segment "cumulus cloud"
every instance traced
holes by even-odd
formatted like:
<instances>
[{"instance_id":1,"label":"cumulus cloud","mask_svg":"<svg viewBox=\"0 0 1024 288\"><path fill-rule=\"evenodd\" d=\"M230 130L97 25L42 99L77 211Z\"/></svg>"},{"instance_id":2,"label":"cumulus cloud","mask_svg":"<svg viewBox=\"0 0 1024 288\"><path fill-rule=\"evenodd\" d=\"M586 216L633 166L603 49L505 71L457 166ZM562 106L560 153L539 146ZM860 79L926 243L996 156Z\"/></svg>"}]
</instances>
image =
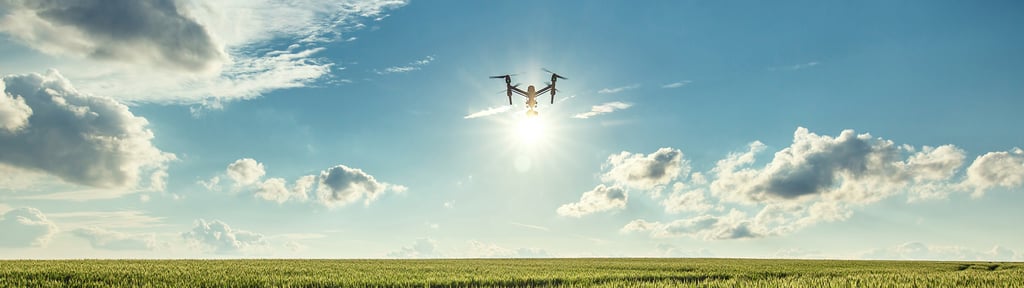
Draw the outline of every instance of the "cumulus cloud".
<instances>
[{"instance_id":1,"label":"cumulus cloud","mask_svg":"<svg viewBox=\"0 0 1024 288\"><path fill-rule=\"evenodd\" d=\"M611 88L604 88L598 91L598 93L603 94L612 94L622 92L628 90L639 88L641 86L638 84L633 84L631 85L623 86Z\"/></svg>"},{"instance_id":2,"label":"cumulus cloud","mask_svg":"<svg viewBox=\"0 0 1024 288\"><path fill-rule=\"evenodd\" d=\"M673 88L677 88L682 87L691 83L693 81L688 80L684 80L684 81L675 82L663 85L662 88L670 89Z\"/></svg>"},{"instance_id":3,"label":"cumulus cloud","mask_svg":"<svg viewBox=\"0 0 1024 288\"><path fill-rule=\"evenodd\" d=\"M1016 256L1020 254L1005 247L997 245L988 250L979 250L967 247L955 246L936 245L919 242L908 242L894 247L870 250L860 254L859 257L863 259L894 260L944 260L981 261L1016 261Z\"/></svg>"},{"instance_id":4,"label":"cumulus cloud","mask_svg":"<svg viewBox=\"0 0 1024 288\"><path fill-rule=\"evenodd\" d=\"M409 189L405 186L378 181L375 177L366 173L360 169L339 165L323 171L318 175L305 175L297 178L289 188L284 178L274 177L262 181L267 172L263 164L251 158L243 158L229 164L225 174L236 183L237 188L251 189L254 196L259 199L280 203L291 201L303 202L309 200L311 193L316 193L316 201L324 206L333 207L343 206L362 199L367 205L375 200L382 194L388 191L395 193L403 193ZM208 181L199 181L199 184L210 190L214 190L220 178L215 176Z\"/></svg>"},{"instance_id":5,"label":"cumulus cloud","mask_svg":"<svg viewBox=\"0 0 1024 288\"><path fill-rule=\"evenodd\" d=\"M383 182L377 181L375 177L366 173L362 170L357 168L353 168L343 165L338 165L321 172L317 189L318 201L325 206L332 207L344 206L350 203L363 199L366 205L372 202L382 194L388 190L396 191L395 187L401 187L396 190L404 191L404 186L396 186Z\"/></svg>"},{"instance_id":6,"label":"cumulus cloud","mask_svg":"<svg viewBox=\"0 0 1024 288\"><path fill-rule=\"evenodd\" d=\"M266 173L264 167L264 165L251 158L242 158L244 159L239 159L227 166L226 172L227 176L235 182L239 186L245 186L257 183Z\"/></svg>"},{"instance_id":7,"label":"cumulus cloud","mask_svg":"<svg viewBox=\"0 0 1024 288\"><path fill-rule=\"evenodd\" d=\"M286 186L286 181L281 178L270 178L260 184L255 193L256 197L266 200L281 203L287 201L290 196L290 193Z\"/></svg>"},{"instance_id":8,"label":"cumulus cloud","mask_svg":"<svg viewBox=\"0 0 1024 288\"><path fill-rule=\"evenodd\" d=\"M966 178L962 184L965 188L973 190L972 196L977 197L983 196L986 190L997 187L1008 188L1020 187L1024 182L1024 150L1016 148L1010 151L990 152L977 157L974 161L967 169Z\"/></svg>"},{"instance_id":9,"label":"cumulus cloud","mask_svg":"<svg viewBox=\"0 0 1024 288\"><path fill-rule=\"evenodd\" d=\"M517 252L513 250L499 246L499 245L491 243L486 243L475 240L469 240L469 248L467 251L468 256L474 258L513 258L517 256Z\"/></svg>"},{"instance_id":10,"label":"cumulus cloud","mask_svg":"<svg viewBox=\"0 0 1024 288\"><path fill-rule=\"evenodd\" d=\"M0 131L5 130L9 133L13 133L27 126L29 117L32 115L32 109L27 105L22 97L11 95L5 92L6 89L4 81L0 81Z\"/></svg>"},{"instance_id":11,"label":"cumulus cloud","mask_svg":"<svg viewBox=\"0 0 1024 288\"><path fill-rule=\"evenodd\" d=\"M579 201L562 205L556 211L559 215L578 218L593 213L624 208L628 199L628 192L620 186L607 186L600 184L592 190L583 193Z\"/></svg>"},{"instance_id":12,"label":"cumulus cloud","mask_svg":"<svg viewBox=\"0 0 1024 288\"><path fill-rule=\"evenodd\" d=\"M418 238L413 245L409 246L403 247L398 250L387 253L387 257L394 258L438 258L442 257L441 253L437 250L437 243L435 240L428 238Z\"/></svg>"},{"instance_id":13,"label":"cumulus cloud","mask_svg":"<svg viewBox=\"0 0 1024 288\"><path fill-rule=\"evenodd\" d=\"M603 166L607 171L600 178L606 182L620 184L630 188L646 190L650 190L667 184L681 175L687 175L690 171L689 161L683 159L683 154L680 150L666 147L647 155L640 153L632 153L624 151L618 154L611 155Z\"/></svg>"},{"instance_id":14,"label":"cumulus cloud","mask_svg":"<svg viewBox=\"0 0 1024 288\"><path fill-rule=\"evenodd\" d=\"M519 248L514 251L517 258L550 258L551 256L546 250L538 248Z\"/></svg>"},{"instance_id":15,"label":"cumulus cloud","mask_svg":"<svg viewBox=\"0 0 1024 288\"><path fill-rule=\"evenodd\" d=\"M26 170L44 172L68 182L102 188L130 188L138 184L143 173L150 173L152 181L159 189L166 173L166 163L175 159L175 155L161 151L152 144L154 135L147 127L149 121L133 114L128 107L109 98L81 94L57 71L51 70L44 74L11 75L3 77L6 97L19 97L32 111L27 124L15 133L0 133L0 145L6 153L0 153L0 163Z\"/></svg>"},{"instance_id":16,"label":"cumulus cloud","mask_svg":"<svg viewBox=\"0 0 1024 288\"><path fill-rule=\"evenodd\" d=\"M308 198L308 193L315 181L315 176L311 175L306 175L296 180L292 189L287 189L286 182L283 178L271 178L266 180L259 184L255 193L256 197L266 200L279 203L283 203L291 199L298 201L306 201Z\"/></svg>"},{"instance_id":17,"label":"cumulus cloud","mask_svg":"<svg viewBox=\"0 0 1024 288\"><path fill-rule=\"evenodd\" d=\"M88 240L90 244L93 248L109 250L152 250L156 248L157 244L155 234L150 233L136 234L132 234L108 230L97 227L89 227L72 230L72 233L77 236Z\"/></svg>"},{"instance_id":18,"label":"cumulus cloud","mask_svg":"<svg viewBox=\"0 0 1024 288\"><path fill-rule=\"evenodd\" d=\"M617 110L623 110L628 108L632 106L632 104L616 101L593 106L592 105L591 111L577 114L573 116L573 118L582 119L587 119L599 115L611 113Z\"/></svg>"},{"instance_id":19,"label":"cumulus cloud","mask_svg":"<svg viewBox=\"0 0 1024 288\"><path fill-rule=\"evenodd\" d=\"M305 201L309 199L309 194L312 190L313 185L317 182L317 176L313 175L305 175L295 180L293 187L291 190L291 198L300 201Z\"/></svg>"},{"instance_id":20,"label":"cumulus cloud","mask_svg":"<svg viewBox=\"0 0 1024 288\"><path fill-rule=\"evenodd\" d=\"M0 4L6 13L0 19L0 31L21 43L44 53L61 55L60 69L78 81L83 90L110 96L120 100L202 105L207 108L218 108L225 101L252 98L271 90L306 86L329 76L335 64L316 55L329 43L354 38L341 36L366 27L362 22L380 18L384 11L406 5L404 0L304 0L292 1L246 0L202 1L153 0L26 1L11 0ZM96 60L119 65L96 65Z\"/></svg>"},{"instance_id":21,"label":"cumulus cloud","mask_svg":"<svg viewBox=\"0 0 1024 288\"><path fill-rule=\"evenodd\" d=\"M692 212L701 213L706 212L716 207L706 199L704 189L696 189L685 191L683 185L680 183L676 183L676 184L671 195L660 203L665 207L665 212L670 213Z\"/></svg>"},{"instance_id":22,"label":"cumulus cloud","mask_svg":"<svg viewBox=\"0 0 1024 288\"><path fill-rule=\"evenodd\" d=\"M466 115L463 119L470 119L490 116L503 113L511 110L513 106L504 106L492 107Z\"/></svg>"},{"instance_id":23,"label":"cumulus cloud","mask_svg":"<svg viewBox=\"0 0 1024 288\"><path fill-rule=\"evenodd\" d=\"M267 246L267 242L262 234L238 229L233 229L227 224L219 220L215 220L208 222L203 219L196 220L192 231L181 233L183 239L202 248L210 249L216 253L229 253L244 252L257 247Z\"/></svg>"},{"instance_id":24,"label":"cumulus cloud","mask_svg":"<svg viewBox=\"0 0 1024 288\"><path fill-rule=\"evenodd\" d=\"M657 222L649 222L645 220L632 220L619 230L623 233L630 233L635 232L646 233L655 238L662 238L688 236L699 239L710 240L735 239L761 237L757 232L752 230L752 224L745 214L736 210L732 210L728 214L721 216L704 215L672 221L667 223Z\"/></svg>"},{"instance_id":25,"label":"cumulus cloud","mask_svg":"<svg viewBox=\"0 0 1024 288\"><path fill-rule=\"evenodd\" d=\"M684 249L671 244L662 243L655 246L660 256L671 257L696 258L710 258L716 256L709 249L705 248L701 248L693 250Z\"/></svg>"},{"instance_id":26,"label":"cumulus cloud","mask_svg":"<svg viewBox=\"0 0 1024 288\"><path fill-rule=\"evenodd\" d=\"M764 148L752 143L750 152L740 155L732 155L715 168L718 177L711 185L712 194L728 201L743 202L756 202L786 200L808 200L818 196L844 202L871 203L898 193L910 185L924 185L948 179L963 164L963 151L951 145L941 146L937 148L926 147L904 161L901 153L913 147L900 148L891 141L873 137L869 134L857 134L852 130L844 130L836 137L811 133L805 128L799 127L794 134L793 144L777 152L771 162L761 169L742 167L752 163L753 158L748 157Z\"/></svg>"},{"instance_id":27,"label":"cumulus cloud","mask_svg":"<svg viewBox=\"0 0 1024 288\"><path fill-rule=\"evenodd\" d=\"M34 208L16 208L7 211L0 215L0 231L4 232L0 240L0 247L26 247L30 246L45 247L53 237L59 230L57 226L51 221L40 211Z\"/></svg>"},{"instance_id":28,"label":"cumulus cloud","mask_svg":"<svg viewBox=\"0 0 1024 288\"><path fill-rule=\"evenodd\" d=\"M149 65L156 65L189 71L214 71L227 59L221 45L217 44L205 28L185 13L185 7L180 7L182 1L168 0L94 0L69 2L52 0L32 1L6 1L9 12L0 21L0 30L13 36L28 46L46 53L89 57L95 59L121 61Z\"/></svg>"},{"instance_id":29,"label":"cumulus cloud","mask_svg":"<svg viewBox=\"0 0 1024 288\"><path fill-rule=\"evenodd\" d=\"M701 215L670 221L650 221L638 218L619 229L624 233L640 232L656 238L673 237L689 237L708 240L764 237L786 235L817 224L848 220L858 208L897 195L906 195L908 202L943 199L956 192L972 192L972 196L979 197L987 191L998 188L1011 189L1024 186L1024 150L1017 148L1010 151L985 153L977 157L964 174L959 174L966 160L966 152L954 145L924 146L897 145L889 140L845 129L836 137L812 133L801 126L795 130L792 144L774 153L763 166L755 165L759 154L768 147L759 141L751 142L745 151L728 154L706 173L701 172L689 173L690 168L679 150L663 148L649 155L624 152L611 156L602 169L608 170L601 177L603 181L638 189L654 189L689 174L689 182L680 181L673 184L673 193L660 202L666 213L695 212ZM757 211L752 216L740 211Z\"/></svg>"}]
</instances>

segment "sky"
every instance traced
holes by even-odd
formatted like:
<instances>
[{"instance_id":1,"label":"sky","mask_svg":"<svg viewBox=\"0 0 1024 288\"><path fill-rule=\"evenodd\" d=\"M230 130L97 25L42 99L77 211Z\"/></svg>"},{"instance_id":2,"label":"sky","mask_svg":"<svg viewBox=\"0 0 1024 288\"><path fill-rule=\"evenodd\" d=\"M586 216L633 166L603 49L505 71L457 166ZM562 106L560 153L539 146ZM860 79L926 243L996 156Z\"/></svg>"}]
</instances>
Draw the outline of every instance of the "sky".
<instances>
[{"instance_id":1,"label":"sky","mask_svg":"<svg viewBox=\"0 0 1024 288\"><path fill-rule=\"evenodd\" d=\"M1023 5L1016 1L799 1L768 3L749 1L424 1L383 0L276 1L125 0L57 1L1 0L0 5L0 217L0 258L450 258L507 257L688 257L975 260L1024 261L1024 232L1016 219L1024 219L1024 138L1020 108L1024 106ZM502 81L487 76L513 74L512 82L543 87L550 77L545 68L569 78L557 82L557 95L540 95L537 117L526 117L525 98L507 99Z\"/></svg>"}]
</instances>

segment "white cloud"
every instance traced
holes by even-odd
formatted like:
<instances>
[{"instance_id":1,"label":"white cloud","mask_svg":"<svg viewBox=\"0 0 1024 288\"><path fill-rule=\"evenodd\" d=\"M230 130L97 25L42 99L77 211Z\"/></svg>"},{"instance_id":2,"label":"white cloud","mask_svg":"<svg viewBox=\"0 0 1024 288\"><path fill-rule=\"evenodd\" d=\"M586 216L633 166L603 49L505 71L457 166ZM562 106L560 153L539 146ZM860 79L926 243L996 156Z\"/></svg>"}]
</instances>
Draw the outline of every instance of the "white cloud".
<instances>
[{"instance_id":1,"label":"white cloud","mask_svg":"<svg viewBox=\"0 0 1024 288\"><path fill-rule=\"evenodd\" d=\"M721 216L704 215L672 221L667 223L657 222L650 222L641 219L631 221L619 230L623 233L630 233L634 232L647 233L654 238L662 238L688 236L699 239L710 240L753 238L762 236L752 229L750 219L743 213L733 209L728 214Z\"/></svg>"},{"instance_id":2,"label":"white cloud","mask_svg":"<svg viewBox=\"0 0 1024 288\"><path fill-rule=\"evenodd\" d=\"M363 199L367 205L375 200L384 192L403 193L409 190L406 186L381 182L374 177L359 169L341 165L329 168L318 175L305 175L296 179L290 189L286 179L277 177L261 180L267 174L263 164L251 158L242 158L228 165L226 175L236 183L236 187L251 189L254 196L259 199L280 203L290 201L304 202L310 199L310 193L316 193L316 201L324 206L333 207L345 206L350 203ZM200 181L199 184L210 190L215 190L220 178L215 176L208 181Z\"/></svg>"},{"instance_id":3,"label":"white cloud","mask_svg":"<svg viewBox=\"0 0 1024 288\"><path fill-rule=\"evenodd\" d=\"M504 106L492 107L466 115L463 119L470 119L490 116L507 112L511 110L512 106Z\"/></svg>"},{"instance_id":4,"label":"white cloud","mask_svg":"<svg viewBox=\"0 0 1024 288\"><path fill-rule=\"evenodd\" d=\"M313 175L306 175L296 179L291 192L291 197L299 201L305 201L309 199L309 194L312 190L313 185L316 184L317 176Z\"/></svg>"},{"instance_id":5,"label":"white cloud","mask_svg":"<svg viewBox=\"0 0 1024 288\"><path fill-rule=\"evenodd\" d=\"M157 246L156 235L152 233L132 234L108 230L96 227L89 227L72 230L73 234L88 240L90 244L93 248L109 250L154 250Z\"/></svg>"},{"instance_id":6,"label":"white cloud","mask_svg":"<svg viewBox=\"0 0 1024 288\"><path fill-rule=\"evenodd\" d=\"M620 186L607 186L600 184L592 190L583 193L579 201L562 205L556 211L559 215L578 218L593 213L624 208L628 200L628 192Z\"/></svg>"},{"instance_id":7,"label":"white cloud","mask_svg":"<svg viewBox=\"0 0 1024 288\"><path fill-rule=\"evenodd\" d=\"M967 247L950 245L935 245L918 242L908 242L897 246L867 251L861 253L858 258L867 259L906 260L943 260L947 261L951 260L972 261L1015 261L1020 253L1002 246L996 245L988 250L979 250ZM977 267L984 269L989 267Z\"/></svg>"},{"instance_id":8,"label":"white cloud","mask_svg":"<svg viewBox=\"0 0 1024 288\"><path fill-rule=\"evenodd\" d=\"M517 258L550 258L553 256L546 251L546 250L538 248L519 248L515 250L515 254Z\"/></svg>"},{"instance_id":9,"label":"white cloud","mask_svg":"<svg viewBox=\"0 0 1024 288\"><path fill-rule=\"evenodd\" d=\"M800 248L785 248L779 250L774 254L773 258L784 259L819 259L828 258L823 256L821 251L817 250L808 249Z\"/></svg>"},{"instance_id":10,"label":"white cloud","mask_svg":"<svg viewBox=\"0 0 1024 288\"><path fill-rule=\"evenodd\" d=\"M598 105L592 106L591 111L577 114L573 116L573 118L582 119L587 119L599 115L611 113L617 110L623 110L628 108L632 106L632 104L616 101L614 102L610 102Z\"/></svg>"},{"instance_id":11,"label":"white cloud","mask_svg":"<svg viewBox=\"0 0 1024 288\"><path fill-rule=\"evenodd\" d=\"M329 76L334 63L314 55L323 50L326 43L345 40L341 34L367 27L360 22L381 18L382 12L405 5L405 1L383 0L274 1L268 0L183 1L165 0L117 0L107 1L92 0L73 2L51 1L9 1L1 30L27 46L62 59L59 68L78 81L82 90L114 97L120 100L219 106L224 101L252 98L271 90L306 86ZM292 43L286 48L280 48L282 40Z\"/></svg>"},{"instance_id":12,"label":"white cloud","mask_svg":"<svg viewBox=\"0 0 1024 288\"><path fill-rule=\"evenodd\" d=\"M117 61L149 66L158 66L189 71L206 71L215 70L227 60L222 48L202 25L184 13L187 7L180 7L181 1L159 0L99 0L67 2L66 1L6 1L8 12L0 21L0 31L7 33L28 46L46 53L86 57L96 59Z\"/></svg>"},{"instance_id":13,"label":"white cloud","mask_svg":"<svg viewBox=\"0 0 1024 288\"><path fill-rule=\"evenodd\" d=\"M502 247L496 244L490 243L486 243L474 240L470 240L468 244L470 246L467 252L468 256L472 258L513 258L517 256L517 252L507 248Z\"/></svg>"},{"instance_id":14,"label":"white cloud","mask_svg":"<svg viewBox=\"0 0 1024 288\"><path fill-rule=\"evenodd\" d=\"M316 176L312 175L307 175L297 179L292 188L293 189L287 189L286 182L283 178L271 178L264 181L258 185L255 194L258 198L279 203L283 203L291 199L298 201L306 201L308 198L308 194L316 180Z\"/></svg>"},{"instance_id":15,"label":"white cloud","mask_svg":"<svg viewBox=\"0 0 1024 288\"><path fill-rule=\"evenodd\" d=\"M259 198L270 201L281 203L287 201L290 196L289 190L287 189L285 180L281 178L270 178L258 185L255 195Z\"/></svg>"},{"instance_id":16,"label":"white cloud","mask_svg":"<svg viewBox=\"0 0 1024 288\"><path fill-rule=\"evenodd\" d=\"M510 249L494 243L488 243L475 240L471 240L467 242L468 247L462 250L465 252L459 257L470 258L550 258L551 256L547 251L537 248L524 248Z\"/></svg>"},{"instance_id":17,"label":"white cloud","mask_svg":"<svg viewBox=\"0 0 1024 288\"><path fill-rule=\"evenodd\" d=\"M837 137L813 134L800 126L794 133L793 143L775 153L768 164L754 168L758 154L767 148L759 141L751 142L745 152L730 153L706 173L698 172L690 174L690 182L676 182L673 186L673 193L660 202L666 213L694 212L703 214L672 221L650 221L638 218L619 229L622 233L640 232L656 238L685 236L704 240L752 238L786 235L820 223L844 221L851 218L856 209L905 192L909 202L933 199L945 199L953 192L973 192L972 196L979 197L986 191L997 188L1017 188L1024 185L1024 150L1016 148L1010 151L986 153L978 157L967 170L965 177L957 177L966 157L964 151L952 145L914 147L909 145L897 146L891 141L844 129ZM648 156L624 152L609 157L601 180L633 188L648 189L658 188L681 176L689 174L690 167L679 150L664 148ZM760 209L754 216L748 216L749 207ZM732 205L743 205L748 208L738 209ZM728 208L733 208L727 213L718 213Z\"/></svg>"},{"instance_id":18,"label":"white cloud","mask_svg":"<svg viewBox=\"0 0 1024 288\"><path fill-rule=\"evenodd\" d=\"M303 251L307 249L308 247L296 241L291 240L284 243L283 247L289 251L294 253Z\"/></svg>"},{"instance_id":19,"label":"white cloud","mask_svg":"<svg viewBox=\"0 0 1024 288\"><path fill-rule=\"evenodd\" d=\"M402 66L396 66L388 67L381 71L376 71L376 73L380 75L396 73L404 73L419 70L421 69L421 67L429 64L435 60L433 56L427 56L420 60L415 61L411 62L406 65Z\"/></svg>"},{"instance_id":20,"label":"white cloud","mask_svg":"<svg viewBox=\"0 0 1024 288\"><path fill-rule=\"evenodd\" d=\"M164 152L155 147L152 142L154 135L147 127L148 121L144 118L136 116L126 106L108 98L80 94L61 74L53 69L44 74L11 75L3 77L7 94L20 97L33 112L26 127L14 133L0 133L0 147L4 147L5 153L0 154L0 163L30 171L40 171L72 183L101 188L131 188L139 184L142 173L152 173L149 179L159 180L149 185L159 189L166 172L166 163L177 158L172 154Z\"/></svg>"},{"instance_id":21,"label":"white cloud","mask_svg":"<svg viewBox=\"0 0 1024 288\"><path fill-rule=\"evenodd\" d=\"M440 258L443 256L437 249L437 243L435 240L428 238L418 238L413 245L400 248L399 250L387 253L387 257L394 258Z\"/></svg>"},{"instance_id":22,"label":"white cloud","mask_svg":"<svg viewBox=\"0 0 1024 288\"><path fill-rule=\"evenodd\" d=\"M95 227L116 227L122 229L130 229L153 228L165 225L163 217L149 215L145 212L137 210L121 210L117 211L86 211L55 213L50 213L48 217L58 222L67 229L73 229Z\"/></svg>"},{"instance_id":23,"label":"white cloud","mask_svg":"<svg viewBox=\"0 0 1024 288\"><path fill-rule=\"evenodd\" d=\"M264 167L264 165L251 158L242 158L244 159L239 159L228 165L226 170L227 176L235 182L237 186L248 186L257 183L266 173Z\"/></svg>"},{"instance_id":24,"label":"white cloud","mask_svg":"<svg viewBox=\"0 0 1024 288\"><path fill-rule=\"evenodd\" d=\"M364 172L360 169L356 168L351 168L344 165L338 165L321 172L317 189L318 201L322 204L329 207L335 207L344 206L350 203L363 199L365 204L369 204L386 191L390 189L394 191L393 186L387 183L377 181L375 177Z\"/></svg>"},{"instance_id":25,"label":"white cloud","mask_svg":"<svg viewBox=\"0 0 1024 288\"><path fill-rule=\"evenodd\" d=\"M25 247L32 246L45 247L53 237L59 230L57 226L51 221L40 211L34 208L16 208L7 211L0 215L0 230L4 234L0 239L0 247Z\"/></svg>"},{"instance_id":26,"label":"white cloud","mask_svg":"<svg viewBox=\"0 0 1024 288\"><path fill-rule=\"evenodd\" d=\"M676 246L671 244L662 243L655 246L660 255L658 256L671 257L696 258L710 258L716 256L710 250L706 248L702 248L691 250L687 250Z\"/></svg>"},{"instance_id":27,"label":"white cloud","mask_svg":"<svg viewBox=\"0 0 1024 288\"><path fill-rule=\"evenodd\" d=\"M684 81L675 82L663 85L662 88L670 89L673 88L677 88L685 86L691 83L693 81L687 80L682 80Z\"/></svg>"},{"instance_id":28,"label":"white cloud","mask_svg":"<svg viewBox=\"0 0 1024 288\"><path fill-rule=\"evenodd\" d=\"M660 203L665 207L665 212L670 213L692 212L703 213L715 208L705 197L705 190L699 188L684 192L681 183L676 183L672 193Z\"/></svg>"},{"instance_id":29,"label":"white cloud","mask_svg":"<svg viewBox=\"0 0 1024 288\"><path fill-rule=\"evenodd\" d=\"M1008 188L1013 188L1020 187L1024 182L1024 150L1016 148L1010 151L990 152L977 157L974 161L967 169L966 178L962 184L966 189L973 189L972 197L978 197L983 196L986 190L997 187Z\"/></svg>"},{"instance_id":30,"label":"white cloud","mask_svg":"<svg viewBox=\"0 0 1024 288\"><path fill-rule=\"evenodd\" d=\"M847 208L844 204L836 202L817 202L809 205L794 203L775 203L767 205L751 220L751 228L755 231L758 236L768 236L785 235L822 222L833 222L846 220L852 215L852 211Z\"/></svg>"},{"instance_id":31,"label":"white cloud","mask_svg":"<svg viewBox=\"0 0 1024 288\"><path fill-rule=\"evenodd\" d=\"M738 167L740 167L754 163L756 159L756 154L761 152L767 147L759 141L755 141L748 144L748 151L741 153L730 153L727 157L716 162L716 166L711 170L719 178L728 178L730 175L725 175L736 171Z\"/></svg>"},{"instance_id":32,"label":"white cloud","mask_svg":"<svg viewBox=\"0 0 1024 288\"><path fill-rule=\"evenodd\" d=\"M22 97L11 95L5 92L5 81L0 81L0 130L6 130L7 133L15 133L27 126L29 117L32 115L32 109L27 105ZM0 131L1 133L5 131Z\"/></svg>"},{"instance_id":33,"label":"white cloud","mask_svg":"<svg viewBox=\"0 0 1024 288\"><path fill-rule=\"evenodd\" d=\"M718 177L711 185L712 194L724 200L743 203L786 200L809 201L819 196L830 200L865 204L875 202L900 192L909 185L929 184L950 177L962 163L963 151L951 145L941 146L937 148L925 147L906 161L902 160L901 149L891 141L873 137L869 134L857 134L852 130L844 130L838 137L822 136L809 132L806 128L799 127L794 134L793 144L776 153L771 162L761 169L739 168L752 163L752 155L763 148L753 143L750 152L742 155L732 155L715 168Z\"/></svg>"},{"instance_id":34,"label":"white cloud","mask_svg":"<svg viewBox=\"0 0 1024 288\"><path fill-rule=\"evenodd\" d=\"M796 64L788 66L772 67L768 69L771 70L779 70L792 71L804 69L814 67L820 65L820 62L815 61L811 61L811 62Z\"/></svg>"},{"instance_id":35,"label":"white cloud","mask_svg":"<svg viewBox=\"0 0 1024 288\"><path fill-rule=\"evenodd\" d=\"M628 90L639 88L641 86L638 84L632 84L632 85L616 87L612 88L604 88L599 90L598 93L603 94L612 94L622 92Z\"/></svg>"},{"instance_id":36,"label":"white cloud","mask_svg":"<svg viewBox=\"0 0 1024 288\"><path fill-rule=\"evenodd\" d=\"M268 244L263 235L258 233L237 229L233 229L225 223L218 220L208 222L202 219L196 220L192 231L181 233L183 239L202 248L211 249L216 253L229 253L246 252L252 249L265 246Z\"/></svg>"},{"instance_id":37,"label":"white cloud","mask_svg":"<svg viewBox=\"0 0 1024 288\"><path fill-rule=\"evenodd\" d=\"M204 187L206 190L211 191L218 191L220 188L219 184L220 182L220 177L218 176L214 176L207 180L201 180L197 181L197 184Z\"/></svg>"},{"instance_id":38,"label":"white cloud","mask_svg":"<svg viewBox=\"0 0 1024 288\"><path fill-rule=\"evenodd\" d=\"M640 153L632 153L624 151L618 154L610 155L603 167L608 170L601 177L602 181L620 184L630 188L646 190L652 190L667 184L681 175L687 175L690 171L689 161L683 159L683 154L680 150L666 147L647 155Z\"/></svg>"},{"instance_id":39,"label":"white cloud","mask_svg":"<svg viewBox=\"0 0 1024 288\"><path fill-rule=\"evenodd\" d=\"M509 224L516 226L532 229L542 231L549 231L550 229L546 227L537 225L528 224L516 222L509 222Z\"/></svg>"}]
</instances>

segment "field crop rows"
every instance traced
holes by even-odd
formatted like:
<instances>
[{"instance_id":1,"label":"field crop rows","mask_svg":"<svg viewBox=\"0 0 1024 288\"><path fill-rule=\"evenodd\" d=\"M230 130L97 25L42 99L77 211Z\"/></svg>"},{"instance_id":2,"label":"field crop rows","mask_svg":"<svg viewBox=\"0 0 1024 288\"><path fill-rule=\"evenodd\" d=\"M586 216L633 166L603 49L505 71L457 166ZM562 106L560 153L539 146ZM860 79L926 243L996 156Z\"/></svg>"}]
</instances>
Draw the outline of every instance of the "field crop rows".
<instances>
[{"instance_id":1,"label":"field crop rows","mask_svg":"<svg viewBox=\"0 0 1024 288\"><path fill-rule=\"evenodd\" d=\"M107 287L111 286L134 287L140 286L157 287L733 287L1024 287L1024 263L800 260L705 259L463 259L441 260L65 260L43 261L28 260L0 261L0 287Z\"/></svg>"}]
</instances>

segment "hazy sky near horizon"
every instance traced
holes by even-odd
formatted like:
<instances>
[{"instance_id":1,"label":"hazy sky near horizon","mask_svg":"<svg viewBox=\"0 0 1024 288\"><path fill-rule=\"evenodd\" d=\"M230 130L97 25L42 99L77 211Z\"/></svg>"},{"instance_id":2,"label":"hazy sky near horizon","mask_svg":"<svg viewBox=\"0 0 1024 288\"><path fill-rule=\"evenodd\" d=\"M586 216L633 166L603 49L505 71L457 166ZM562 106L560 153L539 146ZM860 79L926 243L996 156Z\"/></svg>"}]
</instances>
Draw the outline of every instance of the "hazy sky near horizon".
<instances>
[{"instance_id":1,"label":"hazy sky near horizon","mask_svg":"<svg viewBox=\"0 0 1024 288\"><path fill-rule=\"evenodd\" d=\"M1024 209L1024 115L1024 52L1022 2L892 1L758 3L750 1L437 1L367 0L324 1L180 0L35 1L0 0L0 220L0 258L249 258L643 257L718 257L888 259L1024 260ZM502 81L487 76L517 73L512 82L542 87L549 77L541 67L563 74L553 105L548 94L540 97L539 117L527 119L521 96L509 107Z\"/></svg>"}]
</instances>

